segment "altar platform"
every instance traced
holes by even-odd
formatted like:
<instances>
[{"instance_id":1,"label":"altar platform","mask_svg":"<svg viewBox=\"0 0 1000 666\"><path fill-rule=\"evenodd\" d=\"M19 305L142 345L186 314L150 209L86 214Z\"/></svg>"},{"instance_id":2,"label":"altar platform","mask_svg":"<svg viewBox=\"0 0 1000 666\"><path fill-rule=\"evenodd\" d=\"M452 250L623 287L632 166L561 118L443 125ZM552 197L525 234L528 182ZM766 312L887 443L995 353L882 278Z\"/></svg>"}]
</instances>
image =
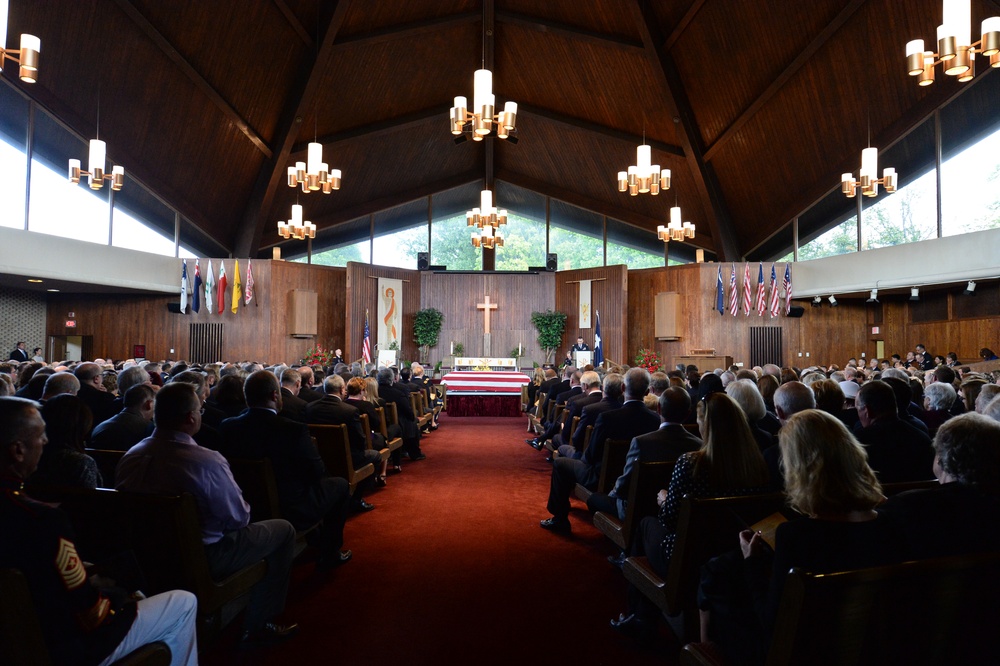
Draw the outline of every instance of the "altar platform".
<instances>
[{"instance_id":1,"label":"altar platform","mask_svg":"<svg viewBox=\"0 0 1000 666\"><path fill-rule=\"evenodd\" d=\"M441 382L448 386L448 416L470 416L515 417L521 415L521 387L531 382L527 375L514 371L489 372L479 371L452 371L442 377Z\"/></svg>"}]
</instances>

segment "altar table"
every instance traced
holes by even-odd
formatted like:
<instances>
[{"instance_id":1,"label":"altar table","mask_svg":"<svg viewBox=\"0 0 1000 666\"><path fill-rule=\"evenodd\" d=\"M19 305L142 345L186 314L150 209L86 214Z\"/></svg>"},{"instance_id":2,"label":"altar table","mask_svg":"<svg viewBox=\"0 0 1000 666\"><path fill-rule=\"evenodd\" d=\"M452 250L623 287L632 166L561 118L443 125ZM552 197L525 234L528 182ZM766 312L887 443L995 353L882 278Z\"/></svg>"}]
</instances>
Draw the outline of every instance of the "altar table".
<instances>
[{"instance_id":1,"label":"altar table","mask_svg":"<svg viewBox=\"0 0 1000 666\"><path fill-rule=\"evenodd\" d=\"M448 415L456 417L467 416L518 417L521 413L521 387L531 382L529 377L519 372L494 372L452 371L442 377L441 382L448 386Z\"/></svg>"}]
</instances>

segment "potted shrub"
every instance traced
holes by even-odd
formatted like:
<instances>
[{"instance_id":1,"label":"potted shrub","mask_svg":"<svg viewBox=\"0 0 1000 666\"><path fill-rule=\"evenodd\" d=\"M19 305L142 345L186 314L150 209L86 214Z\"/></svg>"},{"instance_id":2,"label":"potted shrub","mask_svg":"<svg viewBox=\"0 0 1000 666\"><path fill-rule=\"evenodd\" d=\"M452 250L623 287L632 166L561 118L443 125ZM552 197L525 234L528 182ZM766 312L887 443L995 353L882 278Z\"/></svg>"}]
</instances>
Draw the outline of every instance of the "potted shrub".
<instances>
[{"instance_id":1,"label":"potted shrub","mask_svg":"<svg viewBox=\"0 0 1000 666\"><path fill-rule=\"evenodd\" d=\"M546 362L551 364L556 350L561 344L567 318L567 314L548 310L544 312L534 312L531 316L532 323L538 332L538 342L544 353Z\"/></svg>"},{"instance_id":2,"label":"potted shrub","mask_svg":"<svg viewBox=\"0 0 1000 666\"><path fill-rule=\"evenodd\" d=\"M419 347L421 363L426 363L429 356L430 348L437 345L443 321L443 314L435 308L426 308L416 312L414 319L414 338Z\"/></svg>"}]
</instances>

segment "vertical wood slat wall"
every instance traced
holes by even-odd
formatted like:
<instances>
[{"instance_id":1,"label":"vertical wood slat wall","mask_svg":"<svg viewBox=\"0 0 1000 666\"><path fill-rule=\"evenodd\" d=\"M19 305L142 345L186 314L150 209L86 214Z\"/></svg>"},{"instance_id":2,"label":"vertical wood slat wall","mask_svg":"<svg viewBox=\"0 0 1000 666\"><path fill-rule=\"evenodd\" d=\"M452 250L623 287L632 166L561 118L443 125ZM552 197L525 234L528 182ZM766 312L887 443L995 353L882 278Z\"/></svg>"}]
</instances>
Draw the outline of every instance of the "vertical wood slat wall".
<instances>
[{"instance_id":1,"label":"vertical wood slat wall","mask_svg":"<svg viewBox=\"0 0 1000 666\"><path fill-rule=\"evenodd\" d=\"M557 274L545 272L536 274L439 274L424 271L421 275L421 308L433 307L441 311L444 316L438 346L431 351L431 361L442 360L450 366L450 342L462 342L467 356L483 356L484 313L476 307L487 296L499 307L491 312L491 352L494 357L506 356L519 345L523 345L522 367L544 362L544 355L537 342L537 335L531 323L531 313L555 308L554 285Z\"/></svg>"},{"instance_id":2,"label":"vertical wood slat wall","mask_svg":"<svg viewBox=\"0 0 1000 666\"><path fill-rule=\"evenodd\" d=\"M587 344L593 348L596 322L596 313L600 311L604 358L609 361L631 365L635 356L628 333L628 304L632 297L629 287L629 275L625 264L606 267L562 271L555 273L555 310L568 314L563 348L557 352L556 360L561 360L567 349L575 343L578 336L583 336ZM591 283L592 321L590 329L580 329L579 324L579 285L575 282L586 279L599 280Z\"/></svg>"},{"instance_id":3,"label":"vertical wood slat wall","mask_svg":"<svg viewBox=\"0 0 1000 666\"><path fill-rule=\"evenodd\" d=\"M188 325L190 331L188 360L195 363L206 364L224 358L224 323L192 323Z\"/></svg>"},{"instance_id":4,"label":"vertical wood slat wall","mask_svg":"<svg viewBox=\"0 0 1000 666\"><path fill-rule=\"evenodd\" d=\"M769 364L784 365L784 356L782 346L782 328L778 326L751 326L749 332L750 338L749 361L745 364L751 367Z\"/></svg>"},{"instance_id":5,"label":"vertical wood slat wall","mask_svg":"<svg viewBox=\"0 0 1000 666\"><path fill-rule=\"evenodd\" d=\"M365 313L368 309L373 359L377 357L373 346L378 343L378 277L383 277L403 280L402 325L400 359L417 360L418 354L412 333L415 313L421 308L421 280L419 271L350 262L346 269L346 300L344 342L345 359L356 360L361 359Z\"/></svg>"}]
</instances>

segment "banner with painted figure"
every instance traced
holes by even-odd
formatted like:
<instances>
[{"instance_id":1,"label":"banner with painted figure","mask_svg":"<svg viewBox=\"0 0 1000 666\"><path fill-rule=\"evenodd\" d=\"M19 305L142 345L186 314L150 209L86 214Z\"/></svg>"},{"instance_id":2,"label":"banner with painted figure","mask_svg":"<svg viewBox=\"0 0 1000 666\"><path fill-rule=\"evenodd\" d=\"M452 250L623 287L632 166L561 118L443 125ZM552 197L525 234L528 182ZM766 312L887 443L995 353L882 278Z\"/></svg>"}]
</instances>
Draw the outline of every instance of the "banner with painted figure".
<instances>
[{"instance_id":1,"label":"banner with painted figure","mask_svg":"<svg viewBox=\"0 0 1000 666\"><path fill-rule=\"evenodd\" d=\"M381 278L377 279L379 292L378 301L377 324L377 342L380 350L387 350L394 340L401 349L402 345L402 321L403 283L400 279Z\"/></svg>"},{"instance_id":2,"label":"banner with painted figure","mask_svg":"<svg viewBox=\"0 0 1000 666\"><path fill-rule=\"evenodd\" d=\"M591 328L591 317L592 301L591 297L592 289L592 280L581 280L579 283L579 308L578 317L580 329L587 329Z\"/></svg>"}]
</instances>

